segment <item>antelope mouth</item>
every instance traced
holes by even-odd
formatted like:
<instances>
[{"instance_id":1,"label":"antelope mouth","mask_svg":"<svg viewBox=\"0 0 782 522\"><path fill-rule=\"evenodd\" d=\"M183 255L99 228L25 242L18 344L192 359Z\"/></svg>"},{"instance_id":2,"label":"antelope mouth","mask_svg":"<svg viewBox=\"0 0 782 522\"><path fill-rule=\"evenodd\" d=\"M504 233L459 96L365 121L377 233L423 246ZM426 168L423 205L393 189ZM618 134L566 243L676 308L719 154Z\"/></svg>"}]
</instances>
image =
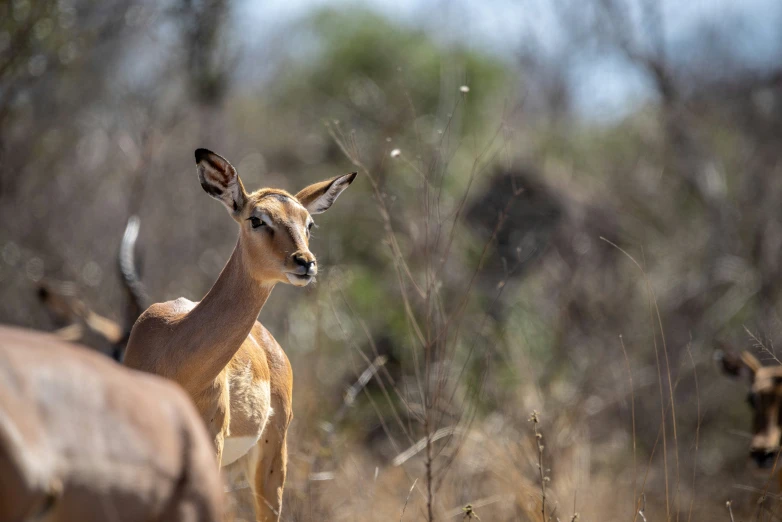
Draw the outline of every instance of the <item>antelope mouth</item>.
<instances>
[{"instance_id":1,"label":"antelope mouth","mask_svg":"<svg viewBox=\"0 0 782 522\"><path fill-rule=\"evenodd\" d=\"M289 281L292 285L301 287L305 286L311 282L314 278L314 276L305 274L298 274L290 272L287 272L286 275Z\"/></svg>"}]
</instances>

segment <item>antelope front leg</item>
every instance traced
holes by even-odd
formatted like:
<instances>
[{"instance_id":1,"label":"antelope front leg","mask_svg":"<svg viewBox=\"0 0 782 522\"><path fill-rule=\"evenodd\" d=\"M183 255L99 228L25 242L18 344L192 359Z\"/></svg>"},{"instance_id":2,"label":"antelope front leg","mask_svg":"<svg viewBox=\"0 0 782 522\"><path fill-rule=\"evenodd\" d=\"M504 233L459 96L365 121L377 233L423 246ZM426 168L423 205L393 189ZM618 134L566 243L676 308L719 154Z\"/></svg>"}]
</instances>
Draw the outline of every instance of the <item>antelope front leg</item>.
<instances>
[{"instance_id":1,"label":"antelope front leg","mask_svg":"<svg viewBox=\"0 0 782 522\"><path fill-rule=\"evenodd\" d=\"M254 468L254 476L250 481L254 496L256 520L260 522L279 521L282 505L283 491L286 475L287 457L286 430L270 424L259 441L255 453L257 457L251 464Z\"/></svg>"},{"instance_id":2,"label":"antelope front leg","mask_svg":"<svg viewBox=\"0 0 782 522\"><path fill-rule=\"evenodd\" d=\"M222 457L224 445L225 436L224 435L224 431L220 431L215 437L213 442L214 442L216 453L216 461L219 471L222 466Z\"/></svg>"}]
</instances>

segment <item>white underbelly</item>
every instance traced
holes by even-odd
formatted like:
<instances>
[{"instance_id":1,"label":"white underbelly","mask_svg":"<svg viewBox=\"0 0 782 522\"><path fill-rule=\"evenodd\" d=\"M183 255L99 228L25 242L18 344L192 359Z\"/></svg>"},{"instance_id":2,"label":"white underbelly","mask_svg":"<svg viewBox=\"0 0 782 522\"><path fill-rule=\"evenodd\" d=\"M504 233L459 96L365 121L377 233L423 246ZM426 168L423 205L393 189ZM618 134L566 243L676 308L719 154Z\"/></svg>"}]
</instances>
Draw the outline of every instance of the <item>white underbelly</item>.
<instances>
[{"instance_id":1,"label":"white underbelly","mask_svg":"<svg viewBox=\"0 0 782 522\"><path fill-rule=\"evenodd\" d=\"M258 441L260 438L260 433L256 436L232 437L225 439L223 449L221 463L221 468L234 462L249 452Z\"/></svg>"}]
</instances>

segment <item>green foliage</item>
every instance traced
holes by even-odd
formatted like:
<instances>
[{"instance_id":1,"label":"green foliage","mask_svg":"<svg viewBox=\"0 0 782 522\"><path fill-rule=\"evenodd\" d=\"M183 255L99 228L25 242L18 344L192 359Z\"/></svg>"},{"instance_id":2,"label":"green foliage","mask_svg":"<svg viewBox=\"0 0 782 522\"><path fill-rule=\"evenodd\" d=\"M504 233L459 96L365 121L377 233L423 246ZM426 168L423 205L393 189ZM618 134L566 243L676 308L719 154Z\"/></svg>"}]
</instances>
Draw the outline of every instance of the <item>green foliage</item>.
<instances>
[{"instance_id":1,"label":"green foliage","mask_svg":"<svg viewBox=\"0 0 782 522\"><path fill-rule=\"evenodd\" d=\"M417 116L437 114L444 118L452 107L442 108L441 102L458 98L460 85L470 85L471 102L466 110L465 125L471 128L479 125L481 101L496 95L500 88L508 82L510 75L500 62L457 46L449 49L439 46L424 31L399 26L367 10L338 11L327 9L314 15L303 23L300 31L302 40L312 39L316 53L298 57L278 85L276 96L280 102L307 106L301 109L312 116L354 122L361 120L378 125L391 136L403 129L412 130L413 109ZM442 92L443 86L453 90L449 93Z\"/></svg>"}]
</instances>

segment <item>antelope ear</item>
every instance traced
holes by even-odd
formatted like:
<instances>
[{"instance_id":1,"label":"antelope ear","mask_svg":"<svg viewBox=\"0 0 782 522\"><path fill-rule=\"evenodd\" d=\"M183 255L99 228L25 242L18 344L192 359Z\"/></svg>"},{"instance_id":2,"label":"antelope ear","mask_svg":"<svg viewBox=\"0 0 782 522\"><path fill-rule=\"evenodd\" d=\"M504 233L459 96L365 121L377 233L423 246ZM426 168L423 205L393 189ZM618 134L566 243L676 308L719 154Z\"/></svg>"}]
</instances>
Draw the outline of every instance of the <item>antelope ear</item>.
<instances>
[{"instance_id":1,"label":"antelope ear","mask_svg":"<svg viewBox=\"0 0 782 522\"><path fill-rule=\"evenodd\" d=\"M754 374L762 367L762 363L751 353L745 350L741 354L741 359L745 366Z\"/></svg>"},{"instance_id":2,"label":"antelope ear","mask_svg":"<svg viewBox=\"0 0 782 522\"><path fill-rule=\"evenodd\" d=\"M195 156L199 180L202 187L209 195L222 202L232 215L236 216L240 213L248 197L236 169L223 157L206 149L200 148L195 151Z\"/></svg>"},{"instance_id":3,"label":"antelope ear","mask_svg":"<svg viewBox=\"0 0 782 522\"><path fill-rule=\"evenodd\" d=\"M307 209L310 214L319 214L328 210L337 198L353 181L358 173L351 173L313 184L303 189L296 195L296 199Z\"/></svg>"},{"instance_id":4,"label":"antelope ear","mask_svg":"<svg viewBox=\"0 0 782 522\"><path fill-rule=\"evenodd\" d=\"M715 351L715 360L721 364L722 371L727 375L733 377L737 377L746 376L752 378L757 371L762 365L755 356L744 350L740 355L730 352L725 352L722 350Z\"/></svg>"}]
</instances>

